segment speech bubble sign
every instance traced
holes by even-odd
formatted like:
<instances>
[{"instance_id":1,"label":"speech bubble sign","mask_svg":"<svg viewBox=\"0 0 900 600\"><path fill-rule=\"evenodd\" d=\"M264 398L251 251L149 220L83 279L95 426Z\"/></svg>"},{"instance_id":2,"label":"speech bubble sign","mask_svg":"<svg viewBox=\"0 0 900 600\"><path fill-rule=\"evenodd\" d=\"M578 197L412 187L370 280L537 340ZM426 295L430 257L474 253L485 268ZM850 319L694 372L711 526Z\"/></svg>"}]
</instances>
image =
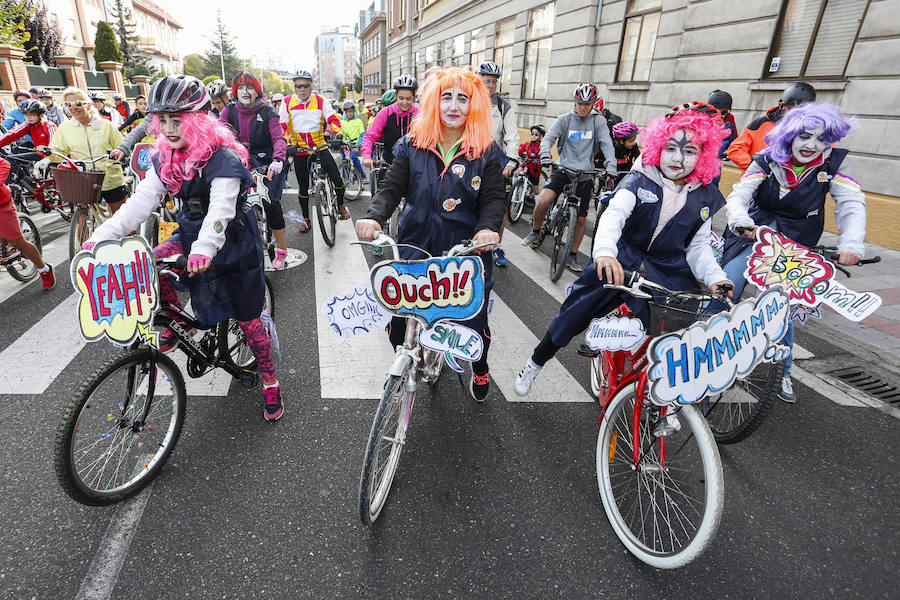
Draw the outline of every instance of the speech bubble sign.
<instances>
[{"instance_id":1,"label":"speech bubble sign","mask_svg":"<svg viewBox=\"0 0 900 600\"><path fill-rule=\"evenodd\" d=\"M78 317L82 336L89 342L104 338L117 345L126 346L139 338L153 346L157 346L157 334L150 331L150 324L159 305L158 282L152 252L144 238L135 236L119 240L100 241L91 251L84 250L75 255L70 265L70 275L73 286L81 296L78 306Z\"/></svg>"},{"instance_id":2,"label":"speech bubble sign","mask_svg":"<svg viewBox=\"0 0 900 600\"><path fill-rule=\"evenodd\" d=\"M377 302L371 288L367 285L359 285L341 294L335 295L322 305L322 312L332 331L341 338L351 339L378 330L383 330L390 321L391 317Z\"/></svg>"},{"instance_id":3,"label":"speech bubble sign","mask_svg":"<svg viewBox=\"0 0 900 600\"><path fill-rule=\"evenodd\" d=\"M142 181L152 165L151 158L151 154L155 145L150 143L143 142L135 145L132 151L130 168Z\"/></svg>"},{"instance_id":4,"label":"speech bubble sign","mask_svg":"<svg viewBox=\"0 0 900 600\"><path fill-rule=\"evenodd\" d=\"M585 341L590 348L596 351L605 350L609 351L628 350L635 348L645 339L645 332L641 320L624 317L608 316L606 317L592 319L585 334Z\"/></svg>"},{"instance_id":5,"label":"speech bubble sign","mask_svg":"<svg viewBox=\"0 0 900 600\"><path fill-rule=\"evenodd\" d=\"M386 261L376 264L371 271L372 290L377 301L390 313L399 316L415 316L423 320L428 328L440 320L464 321L473 318L481 311L485 297L483 264L478 256L438 257L415 261Z\"/></svg>"},{"instance_id":6,"label":"speech bubble sign","mask_svg":"<svg viewBox=\"0 0 900 600\"><path fill-rule=\"evenodd\" d=\"M786 357L790 349L777 343L787 331L789 312L789 298L779 289L772 289L736 305L729 311L716 314L707 321L700 321L687 328L660 336L651 343L647 353L649 358L648 374L651 401L660 406L672 404L692 404L711 394L720 393L733 385L736 379L746 377L761 361L774 362Z\"/></svg>"},{"instance_id":7,"label":"speech bubble sign","mask_svg":"<svg viewBox=\"0 0 900 600\"><path fill-rule=\"evenodd\" d=\"M423 347L443 354L448 365L457 372L462 372L462 367L457 363L457 359L472 362L479 360L483 352L483 339L476 331L457 323L439 323L428 329L419 330L419 343Z\"/></svg>"},{"instance_id":8,"label":"speech bubble sign","mask_svg":"<svg viewBox=\"0 0 900 600\"><path fill-rule=\"evenodd\" d=\"M810 251L804 246L767 227L759 227L757 231L757 241L754 245L744 274L745 278L760 290L767 290L780 285L789 296L791 303L813 307L820 304L831 307L837 313L852 321L860 321L873 313L882 303L880 296L871 292L855 292L836 280L836 270L833 264L818 254Z\"/></svg>"}]
</instances>

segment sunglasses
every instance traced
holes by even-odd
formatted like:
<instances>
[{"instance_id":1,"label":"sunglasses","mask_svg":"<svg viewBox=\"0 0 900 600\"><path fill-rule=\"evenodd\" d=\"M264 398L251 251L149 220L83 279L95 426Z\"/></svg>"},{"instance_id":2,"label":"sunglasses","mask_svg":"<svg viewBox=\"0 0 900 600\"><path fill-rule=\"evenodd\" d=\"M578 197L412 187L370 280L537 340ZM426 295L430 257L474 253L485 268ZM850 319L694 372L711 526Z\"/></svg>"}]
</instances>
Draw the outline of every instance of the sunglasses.
<instances>
[{"instance_id":1,"label":"sunglasses","mask_svg":"<svg viewBox=\"0 0 900 600\"><path fill-rule=\"evenodd\" d=\"M63 103L66 108L70 108L74 106L76 108L80 108L88 105L92 102L84 101L67 101Z\"/></svg>"},{"instance_id":2,"label":"sunglasses","mask_svg":"<svg viewBox=\"0 0 900 600\"><path fill-rule=\"evenodd\" d=\"M295 89L306 89L311 88L311 84L296 84L294 85Z\"/></svg>"},{"instance_id":3,"label":"sunglasses","mask_svg":"<svg viewBox=\"0 0 900 600\"><path fill-rule=\"evenodd\" d=\"M540 135L540 133L532 132L531 135L533 137L539 137Z\"/></svg>"}]
</instances>

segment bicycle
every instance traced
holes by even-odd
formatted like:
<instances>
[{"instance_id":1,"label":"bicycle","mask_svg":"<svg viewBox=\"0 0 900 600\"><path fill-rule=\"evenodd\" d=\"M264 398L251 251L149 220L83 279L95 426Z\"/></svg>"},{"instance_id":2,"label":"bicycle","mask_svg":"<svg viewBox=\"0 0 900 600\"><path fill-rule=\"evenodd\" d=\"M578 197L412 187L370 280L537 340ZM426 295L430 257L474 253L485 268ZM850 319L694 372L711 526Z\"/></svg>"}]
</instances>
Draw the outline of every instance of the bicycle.
<instances>
[{"instance_id":1,"label":"bicycle","mask_svg":"<svg viewBox=\"0 0 900 600\"><path fill-rule=\"evenodd\" d=\"M647 351L653 337L682 328L711 315L706 307L711 300L727 301L725 288L715 296L706 293L674 292L643 278L637 273L625 271L625 285L616 288L649 302L651 315L649 334L634 351L595 351L579 349L580 354L602 361L603 369L597 397L600 411L596 458L598 485L605 512L615 533L630 552L641 561L658 568L678 568L696 559L711 543L720 523L724 499L724 480L720 455L710 428L700 411L695 405L657 406L650 401L648 393Z\"/></svg>"},{"instance_id":2,"label":"bicycle","mask_svg":"<svg viewBox=\"0 0 900 600\"><path fill-rule=\"evenodd\" d=\"M270 261L274 260L276 251L276 243L267 220L266 209L270 202L268 189L265 184L267 172L267 166L261 166L251 171L251 175L254 181L254 187L248 190L246 201L253 209L257 222L264 251L268 256Z\"/></svg>"},{"instance_id":3,"label":"bicycle","mask_svg":"<svg viewBox=\"0 0 900 600\"><path fill-rule=\"evenodd\" d=\"M338 167L344 183L345 191L345 199L350 200L356 200L360 196L364 184L362 176L356 169L352 160L351 151L354 149L347 143L341 143L341 150L342 160Z\"/></svg>"},{"instance_id":4,"label":"bicycle","mask_svg":"<svg viewBox=\"0 0 900 600\"><path fill-rule=\"evenodd\" d=\"M187 397L183 375L171 358L148 344L136 342L124 352L104 363L82 384L66 407L57 429L54 450L55 473L62 488L71 498L83 504L97 506L113 504L135 495L159 473L177 443L184 421ZM256 361L236 321L221 322L211 327L203 327L185 310L163 305L153 318L156 326L170 328L180 340L178 346L187 356L187 375L195 379L216 368L222 368L247 388L257 384ZM178 276L169 269L185 269L188 257L177 255L156 260L158 276ZM266 309L274 313L274 300L270 281L266 278ZM197 341L188 332L192 327L204 333Z\"/></svg>"},{"instance_id":5,"label":"bicycle","mask_svg":"<svg viewBox=\"0 0 900 600\"><path fill-rule=\"evenodd\" d=\"M538 240L531 247L538 248L548 236L554 239L554 245L551 252L550 273L551 281L555 282L559 280L566 266L566 261L573 243L580 199L572 193L579 182L594 178L600 171L595 169L579 170L570 169L554 164L552 168L561 170L570 177L570 182L556 198L550 207L540 229Z\"/></svg>"},{"instance_id":6,"label":"bicycle","mask_svg":"<svg viewBox=\"0 0 900 600\"><path fill-rule=\"evenodd\" d=\"M746 378L738 380L733 387L716 396L707 399L701 406L715 438L718 443L731 444L743 441L759 428L773 408L780 388L785 366L783 360L773 363L761 363ZM834 267L850 277L850 271L838 263L837 247L818 245L809 248L810 251L818 254L832 263ZM862 259L855 266L880 262L881 256L876 256L870 259ZM746 229L738 226L735 231L740 234Z\"/></svg>"},{"instance_id":7,"label":"bicycle","mask_svg":"<svg viewBox=\"0 0 900 600\"><path fill-rule=\"evenodd\" d=\"M38 202L42 212L47 213L55 211L68 223L72 218L73 208L71 203L61 201L56 184L53 178L47 176L46 171L40 177L36 177L31 171L34 153L29 153L30 157L26 158L16 154L8 153L3 153L3 157L15 165L11 170L8 182L12 197L19 212L29 215L28 199L32 198Z\"/></svg>"},{"instance_id":8,"label":"bicycle","mask_svg":"<svg viewBox=\"0 0 900 600\"><path fill-rule=\"evenodd\" d=\"M383 142L379 141L373 142L372 159L374 165L369 174L369 186L372 197L376 194L378 185L383 178L387 168L383 160Z\"/></svg>"},{"instance_id":9,"label":"bicycle","mask_svg":"<svg viewBox=\"0 0 900 600\"><path fill-rule=\"evenodd\" d=\"M425 322L411 315L407 319L404 343L398 347L373 421L364 456L359 489L359 515L363 524L370 525L379 517L387 498L405 442L410 416L420 383L426 383L433 387L440 377L444 361L443 355L421 347L418 340L419 328L425 329ZM459 256L471 253L486 245L473 245L469 239L455 246L448 252L447 256ZM385 234L379 233L373 242L353 242L375 246L390 246L398 261L398 244Z\"/></svg>"},{"instance_id":10,"label":"bicycle","mask_svg":"<svg viewBox=\"0 0 900 600\"><path fill-rule=\"evenodd\" d=\"M338 219L338 212L336 196L332 182L325 172L318 158L318 152L327 150L327 146L311 148L310 171L310 193L316 195L316 215L321 233L326 244L330 247L334 245L336 237L336 223Z\"/></svg>"},{"instance_id":11,"label":"bicycle","mask_svg":"<svg viewBox=\"0 0 900 600\"><path fill-rule=\"evenodd\" d=\"M37 267L29 260L23 256L19 250L6 240L0 237L0 265L16 280L25 283L35 278L38 273ZM39 231L34 223L28 215L20 212L17 215L23 238L36 246L40 253L42 249L42 245Z\"/></svg>"},{"instance_id":12,"label":"bicycle","mask_svg":"<svg viewBox=\"0 0 900 600\"><path fill-rule=\"evenodd\" d=\"M526 198L530 193L530 183L526 174L528 165L540 165L540 161L532 158L524 158L521 167L520 173L513 183L509 210L508 216L510 223L516 223L520 219L523 212ZM546 180L547 178L545 173L542 169L539 177Z\"/></svg>"}]
</instances>

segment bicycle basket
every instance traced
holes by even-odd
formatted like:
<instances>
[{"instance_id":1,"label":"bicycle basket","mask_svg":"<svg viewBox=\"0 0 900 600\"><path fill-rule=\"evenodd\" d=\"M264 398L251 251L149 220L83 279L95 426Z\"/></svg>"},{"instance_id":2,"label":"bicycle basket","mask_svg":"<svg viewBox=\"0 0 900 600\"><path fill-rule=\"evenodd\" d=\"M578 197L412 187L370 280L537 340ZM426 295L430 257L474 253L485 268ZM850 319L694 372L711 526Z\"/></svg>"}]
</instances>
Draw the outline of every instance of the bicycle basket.
<instances>
[{"instance_id":1,"label":"bicycle basket","mask_svg":"<svg viewBox=\"0 0 900 600\"><path fill-rule=\"evenodd\" d=\"M668 301L649 301L650 309L650 317L649 336L654 337L688 327L695 322L708 319L719 311L710 308L705 304L692 299L686 302L680 302L675 298Z\"/></svg>"},{"instance_id":2,"label":"bicycle basket","mask_svg":"<svg viewBox=\"0 0 900 600\"><path fill-rule=\"evenodd\" d=\"M84 204L100 203L103 180L107 174L103 171L81 171L52 167L51 171L62 201L67 203Z\"/></svg>"}]
</instances>

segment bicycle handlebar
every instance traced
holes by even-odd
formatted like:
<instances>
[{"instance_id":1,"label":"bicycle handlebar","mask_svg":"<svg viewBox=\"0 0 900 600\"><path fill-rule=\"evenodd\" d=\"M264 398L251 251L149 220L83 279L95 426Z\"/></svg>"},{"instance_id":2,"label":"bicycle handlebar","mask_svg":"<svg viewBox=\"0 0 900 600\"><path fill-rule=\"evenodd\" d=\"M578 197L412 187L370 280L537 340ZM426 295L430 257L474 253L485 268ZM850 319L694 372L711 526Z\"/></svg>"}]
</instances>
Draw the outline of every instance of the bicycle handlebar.
<instances>
[{"instance_id":1,"label":"bicycle handlebar","mask_svg":"<svg viewBox=\"0 0 900 600\"><path fill-rule=\"evenodd\" d=\"M727 294L734 289L732 284L721 284L715 294L704 292L673 291L659 284L648 280L641 276L639 272L635 271L624 270L624 283L621 287L606 283L603 287L624 291L638 298L650 300L653 296L645 290L651 290L667 296L691 300L705 301L716 300L730 307L732 303Z\"/></svg>"}]
</instances>

